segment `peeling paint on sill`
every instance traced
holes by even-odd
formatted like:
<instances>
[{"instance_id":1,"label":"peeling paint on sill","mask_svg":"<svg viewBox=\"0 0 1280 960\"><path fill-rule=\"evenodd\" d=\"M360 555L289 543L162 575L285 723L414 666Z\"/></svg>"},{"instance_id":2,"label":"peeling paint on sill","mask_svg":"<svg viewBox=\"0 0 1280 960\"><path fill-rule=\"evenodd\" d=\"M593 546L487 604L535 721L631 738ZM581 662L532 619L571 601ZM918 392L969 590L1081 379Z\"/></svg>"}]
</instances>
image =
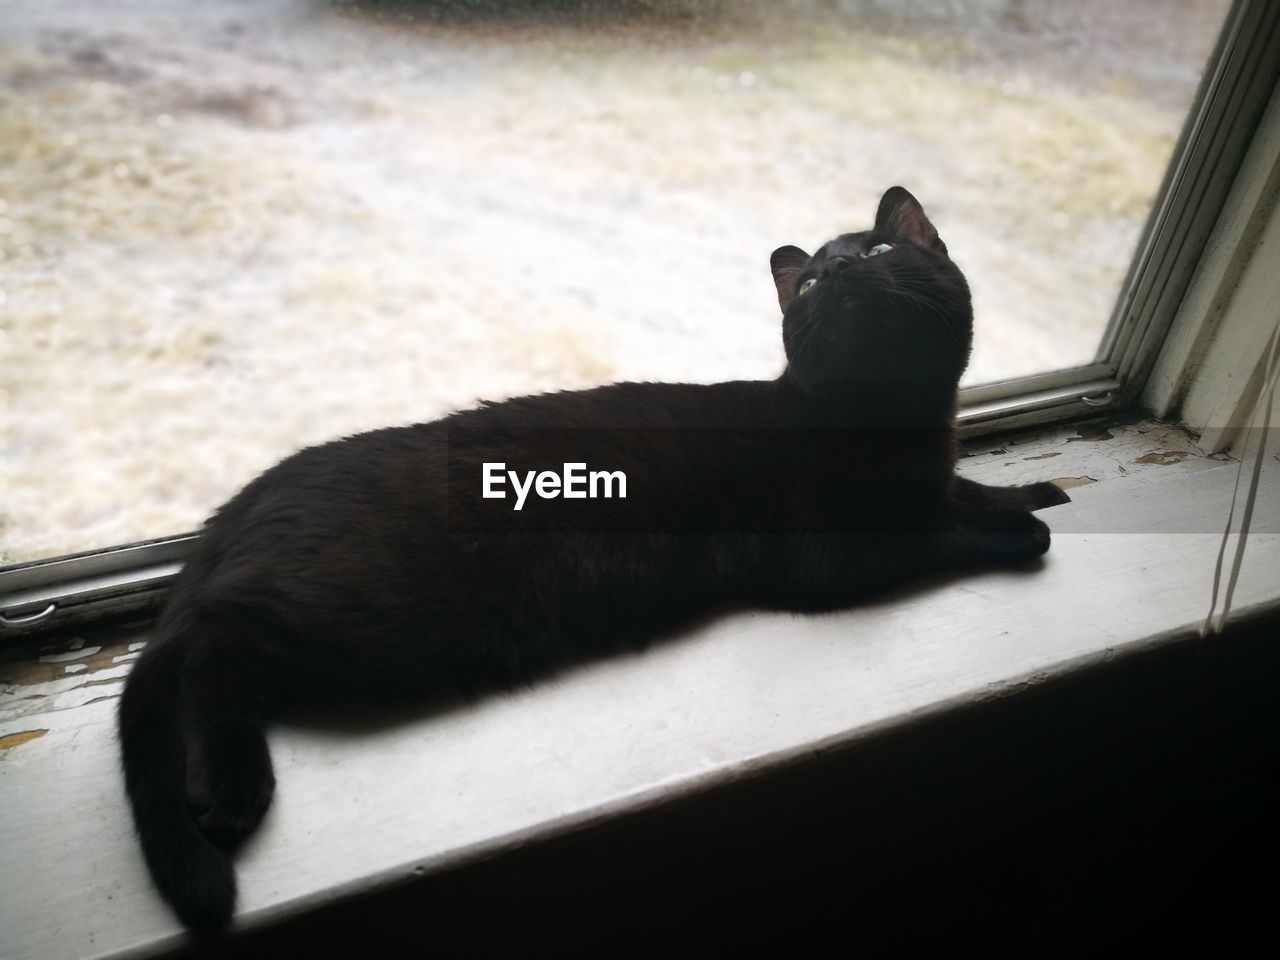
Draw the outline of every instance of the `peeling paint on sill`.
<instances>
[{"instance_id":1,"label":"peeling paint on sill","mask_svg":"<svg viewBox=\"0 0 1280 960\"><path fill-rule=\"evenodd\" d=\"M72 649L62 653L41 655L38 659L42 663L60 663L68 661L78 660L93 656L101 650L101 646L78 647L73 645Z\"/></svg>"},{"instance_id":2,"label":"peeling paint on sill","mask_svg":"<svg viewBox=\"0 0 1280 960\"><path fill-rule=\"evenodd\" d=\"M1119 479L1134 475L1163 473L1168 465L1180 463L1179 471L1217 470L1225 463L1224 459L1207 455L1198 447L1196 439L1179 426L1146 419L1133 420L1103 418L1097 421L1064 425L1043 430L1023 438L1006 438L996 450L990 441L965 449L962 445L957 472L979 482L1000 485L1014 485L1041 482L1056 474L1060 477L1086 477L1097 482ZM1178 451L1186 454L1179 460L1172 455ZM1154 452L1159 455L1149 460L1141 459ZM1050 459L1055 462L1051 468L1042 462Z\"/></svg>"},{"instance_id":3,"label":"peeling paint on sill","mask_svg":"<svg viewBox=\"0 0 1280 960\"><path fill-rule=\"evenodd\" d=\"M1088 476L1079 476L1075 477L1070 477L1056 478L1050 481L1061 489L1068 489L1092 484L1098 482L1095 478Z\"/></svg>"},{"instance_id":4,"label":"peeling paint on sill","mask_svg":"<svg viewBox=\"0 0 1280 960\"><path fill-rule=\"evenodd\" d=\"M1188 451L1175 450L1173 451L1160 451L1149 453L1136 459L1135 463L1160 465L1165 466L1181 462L1191 455Z\"/></svg>"},{"instance_id":5,"label":"peeling paint on sill","mask_svg":"<svg viewBox=\"0 0 1280 960\"><path fill-rule=\"evenodd\" d=\"M117 697L122 693L126 667L113 672L103 671L63 682L59 681L27 685L19 688L0 690L0 723L11 723L26 717L45 715L82 706L99 700Z\"/></svg>"},{"instance_id":6,"label":"peeling paint on sill","mask_svg":"<svg viewBox=\"0 0 1280 960\"><path fill-rule=\"evenodd\" d=\"M15 747L42 737L49 732L47 727L13 733L0 737L0 757L4 756L7 751Z\"/></svg>"},{"instance_id":7,"label":"peeling paint on sill","mask_svg":"<svg viewBox=\"0 0 1280 960\"><path fill-rule=\"evenodd\" d=\"M38 726L46 726L54 715L99 701L118 697L136 654L129 647L141 644L138 627L100 629L89 644L80 637L66 637L56 642L14 646L0 651L0 734L8 735Z\"/></svg>"},{"instance_id":8,"label":"peeling paint on sill","mask_svg":"<svg viewBox=\"0 0 1280 960\"><path fill-rule=\"evenodd\" d=\"M1111 440L1115 437L1109 428L1103 426L1090 424L1081 424L1077 430L1077 435L1068 438L1066 442L1099 442Z\"/></svg>"}]
</instances>

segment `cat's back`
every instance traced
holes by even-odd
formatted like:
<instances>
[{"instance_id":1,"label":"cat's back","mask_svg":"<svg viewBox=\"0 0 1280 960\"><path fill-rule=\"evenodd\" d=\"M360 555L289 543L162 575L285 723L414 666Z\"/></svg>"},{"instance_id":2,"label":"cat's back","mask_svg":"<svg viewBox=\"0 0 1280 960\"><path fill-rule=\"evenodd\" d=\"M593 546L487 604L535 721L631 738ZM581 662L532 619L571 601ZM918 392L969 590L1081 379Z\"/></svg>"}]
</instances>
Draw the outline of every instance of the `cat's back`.
<instances>
[{"instance_id":1,"label":"cat's back","mask_svg":"<svg viewBox=\"0 0 1280 960\"><path fill-rule=\"evenodd\" d=\"M493 453L536 453L539 445L558 437L587 446L610 431L653 431L718 428L755 423L771 384L749 380L707 385L627 382L587 389L521 396L498 402L485 402L436 420L368 431L301 449L264 472L222 507L214 517L237 522L270 516L296 518L318 498L337 497L353 504L375 496L381 503L429 503L431 493L443 484L450 461Z\"/></svg>"},{"instance_id":2,"label":"cat's back","mask_svg":"<svg viewBox=\"0 0 1280 960\"><path fill-rule=\"evenodd\" d=\"M647 383L621 383L585 390L524 396L460 411L434 421L373 430L302 449L265 471L222 506L207 522L198 550L208 558L256 566L281 565L300 555L314 557L346 549L358 555L365 550L395 560L398 549L410 550L444 534L448 525L450 502L479 497L484 463L504 463L512 469L536 469L554 463L593 461L620 469L674 471L681 452L671 448L672 437L689 437L758 418L770 384L745 381L710 385Z\"/></svg>"}]
</instances>

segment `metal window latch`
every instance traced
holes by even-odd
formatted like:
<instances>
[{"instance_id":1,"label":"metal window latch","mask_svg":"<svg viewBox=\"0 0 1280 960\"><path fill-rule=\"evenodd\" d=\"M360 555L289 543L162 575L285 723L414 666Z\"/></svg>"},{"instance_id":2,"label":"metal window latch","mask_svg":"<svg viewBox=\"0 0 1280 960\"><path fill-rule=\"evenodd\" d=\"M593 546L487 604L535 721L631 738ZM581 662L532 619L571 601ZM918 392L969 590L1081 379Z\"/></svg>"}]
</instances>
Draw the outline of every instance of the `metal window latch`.
<instances>
[{"instance_id":1,"label":"metal window latch","mask_svg":"<svg viewBox=\"0 0 1280 960\"><path fill-rule=\"evenodd\" d=\"M1088 396L1082 396L1078 399L1087 406L1096 407L1102 407L1109 406L1114 400L1114 395L1113 391L1106 391L1105 393Z\"/></svg>"},{"instance_id":2,"label":"metal window latch","mask_svg":"<svg viewBox=\"0 0 1280 960\"><path fill-rule=\"evenodd\" d=\"M4 612L0 612L0 626L7 628L13 628L35 624L49 618L57 608L57 603L51 602L43 609L27 615L11 616Z\"/></svg>"}]
</instances>

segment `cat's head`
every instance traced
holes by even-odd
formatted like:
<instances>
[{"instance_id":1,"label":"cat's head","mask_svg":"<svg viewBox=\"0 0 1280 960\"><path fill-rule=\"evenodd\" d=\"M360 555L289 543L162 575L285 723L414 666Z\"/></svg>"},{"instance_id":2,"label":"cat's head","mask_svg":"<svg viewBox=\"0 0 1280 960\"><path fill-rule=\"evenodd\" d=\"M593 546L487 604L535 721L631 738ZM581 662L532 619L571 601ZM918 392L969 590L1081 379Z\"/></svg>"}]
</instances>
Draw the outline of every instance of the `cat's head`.
<instances>
[{"instance_id":1,"label":"cat's head","mask_svg":"<svg viewBox=\"0 0 1280 960\"><path fill-rule=\"evenodd\" d=\"M795 246L784 246L772 252L771 267L784 317L783 334L790 378L813 398L874 391L904 399L950 401L968 360L972 338L972 310L968 285L920 204L907 190L896 185L883 194L872 230L838 236L810 255Z\"/></svg>"}]
</instances>

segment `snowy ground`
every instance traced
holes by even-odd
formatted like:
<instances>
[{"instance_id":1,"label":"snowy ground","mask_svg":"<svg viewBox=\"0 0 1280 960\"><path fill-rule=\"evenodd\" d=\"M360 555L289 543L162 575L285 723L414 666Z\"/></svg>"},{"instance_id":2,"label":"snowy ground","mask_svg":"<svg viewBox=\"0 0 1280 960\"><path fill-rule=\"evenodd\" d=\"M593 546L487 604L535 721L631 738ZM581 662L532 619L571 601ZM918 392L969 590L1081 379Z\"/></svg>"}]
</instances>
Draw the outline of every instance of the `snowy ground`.
<instances>
[{"instance_id":1,"label":"snowy ground","mask_svg":"<svg viewBox=\"0 0 1280 960\"><path fill-rule=\"evenodd\" d=\"M838 232L866 227L883 188L901 182L922 198L976 292L978 343L970 383L1090 360L1225 9L1225 0L1176 3L1010 0L908 3L912 20L892 19L881 1L599 3L582 15L533 16L530 2L489 14L405 18L382 7L285 0L7 0L0 8L0 396L5 416L0 479L0 563L188 530L254 474L299 446L375 426L427 419L480 398L630 379L712 380L776 375L782 359L767 254L785 242L812 247Z\"/></svg>"}]
</instances>

